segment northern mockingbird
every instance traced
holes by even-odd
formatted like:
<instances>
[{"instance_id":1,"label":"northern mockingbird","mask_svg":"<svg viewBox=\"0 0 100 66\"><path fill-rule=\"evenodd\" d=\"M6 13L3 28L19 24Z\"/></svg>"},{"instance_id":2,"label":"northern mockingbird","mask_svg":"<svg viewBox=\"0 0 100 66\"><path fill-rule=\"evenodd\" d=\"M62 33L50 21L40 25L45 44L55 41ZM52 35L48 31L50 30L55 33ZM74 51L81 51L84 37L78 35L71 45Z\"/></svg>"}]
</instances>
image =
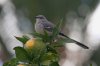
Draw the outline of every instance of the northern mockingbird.
<instances>
[{"instance_id":1,"label":"northern mockingbird","mask_svg":"<svg viewBox=\"0 0 100 66\"><path fill-rule=\"evenodd\" d=\"M40 34L44 34L44 30L50 35L52 35L52 32L55 26L54 24L47 20L45 16L41 15L39 15L35 17L36 19L35 27L35 31ZM76 44L84 48L84 49L88 49L90 48L81 43L73 39L72 39L60 32L59 31L59 35L66 37L66 38L71 40Z\"/></svg>"}]
</instances>

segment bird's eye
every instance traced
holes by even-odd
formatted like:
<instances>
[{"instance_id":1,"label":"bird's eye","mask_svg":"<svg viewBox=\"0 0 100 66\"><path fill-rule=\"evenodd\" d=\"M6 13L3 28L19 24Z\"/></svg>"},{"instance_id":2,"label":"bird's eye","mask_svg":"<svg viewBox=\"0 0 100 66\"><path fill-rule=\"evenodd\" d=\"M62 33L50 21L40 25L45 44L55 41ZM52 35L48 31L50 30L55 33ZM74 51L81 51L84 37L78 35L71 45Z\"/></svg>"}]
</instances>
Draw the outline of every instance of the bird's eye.
<instances>
[{"instance_id":1,"label":"bird's eye","mask_svg":"<svg viewBox=\"0 0 100 66\"><path fill-rule=\"evenodd\" d=\"M37 16L34 18L44 19L44 17L38 16Z\"/></svg>"},{"instance_id":2,"label":"bird's eye","mask_svg":"<svg viewBox=\"0 0 100 66\"><path fill-rule=\"evenodd\" d=\"M39 17L41 19L45 19L43 17Z\"/></svg>"}]
</instances>

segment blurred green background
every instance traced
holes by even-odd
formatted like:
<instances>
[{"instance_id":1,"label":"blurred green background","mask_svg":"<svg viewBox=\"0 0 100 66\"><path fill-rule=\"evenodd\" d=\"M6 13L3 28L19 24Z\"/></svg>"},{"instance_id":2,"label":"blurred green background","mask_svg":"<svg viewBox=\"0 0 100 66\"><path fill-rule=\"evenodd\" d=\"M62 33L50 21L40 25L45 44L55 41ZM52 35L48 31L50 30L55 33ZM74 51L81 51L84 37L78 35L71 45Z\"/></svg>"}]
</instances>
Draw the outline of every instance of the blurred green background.
<instances>
[{"instance_id":1,"label":"blurred green background","mask_svg":"<svg viewBox=\"0 0 100 66\"><path fill-rule=\"evenodd\" d=\"M78 15L78 8L78 7L83 4L88 5L92 10L96 4L97 1L95 0L76 0L78 1L74 0L13 0L14 4L16 8L16 9L21 10L23 11L21 12L25 13L23 14L32 20L34 22L35 22L34 19L35 21L34 16L41 14L44 15L50 20L56 22L54 21L58 19L56 18L65 18L65 17L67 13L67 12L72 11L73 11L77 12Z\"/></svg>"}]
</instances>

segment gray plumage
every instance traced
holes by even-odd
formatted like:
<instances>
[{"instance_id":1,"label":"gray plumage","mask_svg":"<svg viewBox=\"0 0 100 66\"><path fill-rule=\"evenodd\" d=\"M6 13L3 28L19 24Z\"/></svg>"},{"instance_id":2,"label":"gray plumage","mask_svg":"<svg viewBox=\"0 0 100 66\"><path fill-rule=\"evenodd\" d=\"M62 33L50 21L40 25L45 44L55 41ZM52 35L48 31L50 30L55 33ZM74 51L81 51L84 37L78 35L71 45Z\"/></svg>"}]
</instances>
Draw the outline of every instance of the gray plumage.
<instances>
[{"instance_id":1,"label":"gray plumage","mask_svg":"<svg viewBox=\"0 0 100 66\"><path fill-rule=\"evenodd\" d=\"M47 20L46 17L43 16L43 15L39 15L34 18L36 18L35 29L37 33L44 34L44 30L48 31L46 32L51 35L52 33L52 31L55 25Z\"/></svg>"},{"instance_id":2,"label":"gray plumage","mask_svg":"<svg viewBox=\"0 0 100 66\"><path fill-rule=\"evenodd\" d=\"M42 15L39 15L34 18L36 18L35 29L37 33L44 34L44 30L45 31L50 35L52 35L53 27L54 29L55 25L46 19L47 18ZM59 35L63 36L71 40L77 44L78 45L84 48L85 49L86 49L90 48L81 43L73 39L72 39L60 32Z\"/></svg>"}]
</instances>

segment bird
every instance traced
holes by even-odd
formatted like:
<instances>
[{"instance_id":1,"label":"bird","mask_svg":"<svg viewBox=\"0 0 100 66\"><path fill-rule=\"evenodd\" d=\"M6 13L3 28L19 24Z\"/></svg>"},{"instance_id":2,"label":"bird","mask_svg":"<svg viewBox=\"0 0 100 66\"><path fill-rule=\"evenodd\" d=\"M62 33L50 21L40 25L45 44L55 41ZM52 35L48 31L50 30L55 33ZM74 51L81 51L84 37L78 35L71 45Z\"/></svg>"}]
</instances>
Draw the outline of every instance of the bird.
<instances>
[{"instance_id":1,"label":"bird","mask_svg":"<svg viewBox=\"0 0 100 66\"><path fill-rule=\"evenodd\" d=\"M46 17L43 15L39 15L35 16L36 21L35 26L35 31L40 34L44 34L44 30L50 35L52 35L53 30L55 26L52 22L48 21ZM59 32L59 35L66 37L66 38L71 40L76 44L85 49L89 49L89 47L73 39L72 39L63 33L61 32Z\"/></svg>"}]
</instances>

